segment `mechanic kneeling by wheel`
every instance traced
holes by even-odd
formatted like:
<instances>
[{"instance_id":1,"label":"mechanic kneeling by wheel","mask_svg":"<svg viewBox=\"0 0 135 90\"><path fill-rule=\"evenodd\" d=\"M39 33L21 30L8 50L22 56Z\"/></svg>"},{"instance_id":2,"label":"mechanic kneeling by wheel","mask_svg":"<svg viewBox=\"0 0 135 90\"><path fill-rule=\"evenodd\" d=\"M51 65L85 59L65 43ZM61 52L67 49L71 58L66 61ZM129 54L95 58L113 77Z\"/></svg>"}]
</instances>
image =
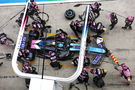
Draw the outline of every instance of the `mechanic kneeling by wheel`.
<instances>
[{"instance_id":1,"label":"mechanic kneeling by wheel","mask_svg":"<svg viewBox=\"0 0 135 90\"><path fill-rule=\"evenodd\" d=\"M87 71L86 68L83 68L82 72L81 73L78 78L77 77L78 83L76 84L85 83L83 84L88 84L89 76Z\"/></svg>"},{"instance_id":2,"label":"mechanic kneeling by wheel","mask_svg":"<svg viewBox=\"0 0 135 90\"><path fill-rule=\"evenodd\" d=\"M107 70L106 69L94 68L90 70L91 73L95 75L95 77L93 79L94 84L98 87L101 88L105 85L103 78L104 77L106 76L107 72Z\"/></svg>"},{"instance_id":3,"label":"mechanic kneeling by wheel","mask_svg":"<svg viewBox=\"0 0 135 90\"><path fill-rule=\"evenodd\" d=\"M90 60L86 55L84 58L84 62L83 66L85 67L90 65ZM78 63L79 57L78 57L74 58L74 60L72 62L73 65L74 63L74 66L78 66Z\"/></svg>"},{"instance_id":4,"label":"mechanic kneeling by wheel","mask_svg":"<svg viewBox=\"0 0 135 90\"><path fill-rule=\"evenodd\" d=\"M63 50L61 51L66 50L67 50L68 40L70 41L67 36L68 34L64 31L61 29L57 30L56 31L55 40L57 47L58 50Z\"/></svg>"},{"instance_id":5,"label":"mechanic kneeling by wheel","mask_svg":"<svg viewBox=\"0 0 135 90\"><path fill-rule=\"evenodd\" d=\"M62 65L59 64L61 63L56 60L57 56L56 58L56 53L52 51L49 51L50 58L51 64L50 62L51 67L52 67L56 70L61 69Z\"/></svg>"},{"instance_id":6,"label":"mechanic kneeling by wheel","mask_svg":"<svg viewBox=\"0 0 135 90\"><path fill-rule=\"evenodd\" d=\"M57 42L57 40L60 41L64 41L64 40L67 36L68 34L64 31L61 29L57 30L56 31L56 35L55 36Z\"/></svg>"}]
</instances>

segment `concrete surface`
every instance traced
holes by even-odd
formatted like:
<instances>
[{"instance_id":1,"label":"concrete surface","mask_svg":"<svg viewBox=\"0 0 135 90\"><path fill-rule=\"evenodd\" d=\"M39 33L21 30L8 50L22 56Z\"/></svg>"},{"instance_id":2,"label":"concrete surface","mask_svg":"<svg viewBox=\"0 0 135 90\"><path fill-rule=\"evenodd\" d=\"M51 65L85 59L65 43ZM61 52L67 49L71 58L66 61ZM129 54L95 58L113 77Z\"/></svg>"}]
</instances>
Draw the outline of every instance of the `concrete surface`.
<instances>
[{"instance_id":1,"label":"concrete surface","mask_svg":"<svg viewBox=\"0 0 135 90\"><path fill-rule=\"evenodd\" d=\"M135 74L134 69L135 69L135 65L134 61L135 57L135 32L134 27L135 29L135 24L133 24L133 30L122 30L121 28L124 24L124 22L125 18L121 17L118 16L119 20L119 21L114 30L110 31L108 30L104 37L106 37L105 42L107 47L112 50L114 55L119 59L119 62L123 63L123 62L127 64L131 69L133 75L134 76ZM52 33L56 33L55 32L58 28L62 28L64 30L73 35L73 33L69 26L70 20L66 20L64 16L64 11L70 8L72 8L76 13L76 18L73 20L78 19L78 15L82 14L83 10L85 10L85 6L83 6L76 8L72 6L75 4L64 4L56 5L58 4L54 4L52 5L44 5L44 10L43 9L43 5L40 5L40 7L41 11L45 11L45 12L49 14L50 18L49 22L46 24L51 25L52 25ZM102 88L98 88L92 84L92 79L93 75L90 74L90 78L89 82L90 82L89 90L135 90L135 81L134 77L133 78L132 85L128 86L124 83L126 83L125 79L121 78L118 72L113 69L113 65L108 63L103 62L102 66L101 67L105 68L109 71L105 79L104 79L106 83L106 86ZM11 62L11 61L4 59L0 61L4 62L3 66L0 67L0 90L26 90L24 79L17 77L17 75L12 71ZM112 11L126 17L130 15L133 16L135 15L135 4L134 6L135 1L133 0L115 0L117 1L106 2L102 2L102 9ZM14 6L12 7L0 7L0 13L1 11L0 18L0 26L21 10L23 9L23 6ZM65 67L58 71L54 71L49 65L45 65L45 74L48 75L58 76L63 77L67 77L72 75L76 69L73 67ZM0 28L0 33L4 32L7 33L8 37L12 38L15 42L17 39L17 37L19 29L16 24L15 21L17 17L12 20L9 23L4 29ZM108 12L104 11L102 11L101 16L97 19L97 23L98 21L103 22L103 24L107 27L108 27L110 23L109 18L107 18ZM0 45L0 53L10 52L13 53L13 48ZM62 83L63 87L64 85L64 90L68 90L69 84L65 83ZM78 84L80 85L76 85L81 89L79 90L85 90L85 89L84 85ZM71 63L71 59L70 61L62 62L60 63L70 65ZM105 61L107 61L111 63L110 58L105 58ZM41 73L41 65L37 70ZM43 60L36 59L41 63L42 61ZM33 64L36 66L38 63Z\"/></svg>"}]
</instances>

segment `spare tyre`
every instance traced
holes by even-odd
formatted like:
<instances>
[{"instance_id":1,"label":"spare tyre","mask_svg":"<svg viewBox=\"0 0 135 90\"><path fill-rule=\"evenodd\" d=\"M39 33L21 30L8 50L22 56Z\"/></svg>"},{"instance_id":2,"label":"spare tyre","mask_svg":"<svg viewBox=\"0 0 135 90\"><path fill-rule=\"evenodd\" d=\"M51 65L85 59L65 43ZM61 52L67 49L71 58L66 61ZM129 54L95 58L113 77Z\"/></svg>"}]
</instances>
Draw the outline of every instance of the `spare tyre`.
<instances>
[{"instance_id":1,"label":"spare tyre","mask_svg":"<svg viewBox=\"0 0 135 90\"><path fill-rule=\"evenodd\" d=\"M75 12L71 9L69 9L65 11L65 17L69 20L73 19L75 16Z\"/></svg>"}]
</instances>

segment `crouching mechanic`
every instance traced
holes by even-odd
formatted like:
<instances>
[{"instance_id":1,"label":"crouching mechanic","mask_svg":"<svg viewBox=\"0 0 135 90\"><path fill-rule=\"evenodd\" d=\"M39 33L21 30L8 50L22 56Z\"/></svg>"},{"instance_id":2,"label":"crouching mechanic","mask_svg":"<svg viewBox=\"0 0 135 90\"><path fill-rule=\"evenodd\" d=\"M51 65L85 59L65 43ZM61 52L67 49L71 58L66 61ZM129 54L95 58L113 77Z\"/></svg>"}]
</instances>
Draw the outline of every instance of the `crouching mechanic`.
<instances>
[{"instance_id":1,"label":"crouching mechanic","mask_svg":"<svg viewBox=\"0 0 135 90\"><path fill-rule=\"evenodd\" d=\"M50 62L51 67L52 67L56 70L61 69L62 65L59 64L61 63L56 60L57 56L56 58L56 53L52 51L49 51L50 58L51 64Z\"/></svg>"},{"instance_id":2,"label":"crouching mechanic","mask_svg":"<svg viewBox=\"0 0 135 90\"><path fill-rule=\"evenodd\" d=\"M84 62L83 66L85 67L90 65L90 60L86 55L84 58ZM72 64L74 64L74 66L78 66L79 57L75 57L77 58L73 59Z\"/></svg>"},{"instance_id":3,"label":"crouching mechanic","mask_svg":"<svg viewBox=\"0 0 135 90\"><path fill-rule=\"evenodd\" d=\"M59 51L63 51L64 49L64 51L69 49L66 47L69 47L68 44L67 40L69 40L71 39L67 37L68 34L64 31L62 29L56 30L55 40L56 44L56 49Z\"/></svg>"},{"instance_id":4,"label":"crouching mechanic","mask_svg":"<svg viewBox=\"0 0 135 90\"><path fill-rule=\"evenodd\" d=\"M0 44L6 44L7 40L7 35L5 33L1 33L0 36Z\"/></svg>"},{"instance_id":5,"label":"crouching mechanic","mask_svg":"<svg viewBox=\"0 0 135 90\"><path fill-rule=\"evenodd\" d=\"M30 4L29 2L28 6L27 10L28 8L27 13L27 15L31 17L31 19L35 20L34 19L33 15L34 17L34 15L38 16L39 9L35 1L34 0L30 0Z\"/></svg>"},{"instance_id":6,"label":"crouching mechanic","mask_svg":"<svg viewBox=\"0 0 135 90\"><path fill-rule=\"evenodd\" d=\"M132 78L131 72L130 68L126 65L124 64L126 63L124 63L120 65L121 67L121 69L120 69L116 67L115 68L116 70L120 72L121 76L124 77L128 82L129 80L129 84L131 82Z\"/></svg>"},{"instance_id":7,"label":"crouching mechanic","mask_svg":"<svg viewBox=\"0 0 135 90\"><path fill-rule=\"evenodd\" d=\"M61 29L57 30L56 31L56 36L55 34L56 41L62 41L60 42L65 41L65 37L66 38L68 34L64 31Z\"/></svg>"},{"instance_id":8,"label":"crouching mechanic","mask_svg":"<svg viewBox=\"0 0 135 90\"><path fill-rule=\"evenodd\" d=\"M77 78L78 82L77 84L81 83L88 84L89 76L86 68L83 68L83 69L79 77Z\"/></svg>"},{"instance_id":9,"label":"crouching mechanic","mask_svg":"<svg viewBox=\"0 0 135 90\"><path fill-rule=\"evenodd\" d=\"M97 87L102 88L105 84L103 80L103 77L105 77L107 73L107 70L106 69L94 68L90 70L91 73L95 75L95 78L94 76L93 80L94 83Z\"/></svg>"},{"instance_id":10,"label":"crouching mechanic","mask_svg":"<svg viewBox=\"0 0 135 90\"><path fill-rule=\"evenodd\" d=\"M82 32L82 23L81 25L80 21L76 20L77 21L72 21L70 25L70 27L73 31L76 36L79 40L81 39L78 33L78 32Z\"/></svg>"},{"instance_id":11,"label":"crouching mechanic","mask_svg":"<svg viewBox=\"0 0 135 90\"><path fill-rule=\"evenodd\" d=\"M95 2L95 3L91 5L92 10L94 13L96 17L94 18L98 18L100 15L101 7L100 9L101 3Z\"/></svg>"},{"instance_id":12,"label":"crouching mechanic","mask_svg":"<svg viewBox=\"0 0 135 90\"><path fill-rule=\"evenodd\" d=\"M37 72L35 67L31 66L29 62L28 63L27 61L23 63L22 72L27 73L34 74L38 74L38 72ZM26 77L25 81L26 87L29 88L30 83L30 79L27 79Z\"/></svg>"},{"instance_id":13,"label":"crouching mechanic","mask_svg":"<svg viewBox=\"0 0 135 90\"><path fill-rule=\"evenodd\" d=\"M90 70L91 73L101 78L106 76L107 72L107 70L105 69L98 68L94 68Z\"/></svg>"},{"instance_id":14,"label":"crouching mechanic","mask_svg":"<svg viewBox=\"0 0 135 90\"><path fill-rule=\"evenodd\" d=\"M99 21L96 25L96 30L97 36L101 36L101 34L107 31L107 30L104 25L100 22Z\"/></svg>"}]
</instances>

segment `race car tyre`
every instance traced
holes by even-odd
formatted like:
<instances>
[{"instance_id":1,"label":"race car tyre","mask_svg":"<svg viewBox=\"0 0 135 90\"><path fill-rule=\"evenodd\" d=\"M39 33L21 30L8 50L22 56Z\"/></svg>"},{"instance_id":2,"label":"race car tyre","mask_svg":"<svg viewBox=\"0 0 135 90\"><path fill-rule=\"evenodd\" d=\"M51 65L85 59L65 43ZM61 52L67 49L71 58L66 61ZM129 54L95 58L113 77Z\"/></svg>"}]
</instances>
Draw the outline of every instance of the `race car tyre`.
<instances>
[{"instance_id":1,"label":"race car tyre","mask_svg":"<svg viewBox=\"0 0 135 90\"><path fill-rule=\"evenodd\" d=\"M65 11L65 15L66 19L70 20L74 18L75 16L75 12L71 9L69 9Z\"/></svg>"}]
</instances>

